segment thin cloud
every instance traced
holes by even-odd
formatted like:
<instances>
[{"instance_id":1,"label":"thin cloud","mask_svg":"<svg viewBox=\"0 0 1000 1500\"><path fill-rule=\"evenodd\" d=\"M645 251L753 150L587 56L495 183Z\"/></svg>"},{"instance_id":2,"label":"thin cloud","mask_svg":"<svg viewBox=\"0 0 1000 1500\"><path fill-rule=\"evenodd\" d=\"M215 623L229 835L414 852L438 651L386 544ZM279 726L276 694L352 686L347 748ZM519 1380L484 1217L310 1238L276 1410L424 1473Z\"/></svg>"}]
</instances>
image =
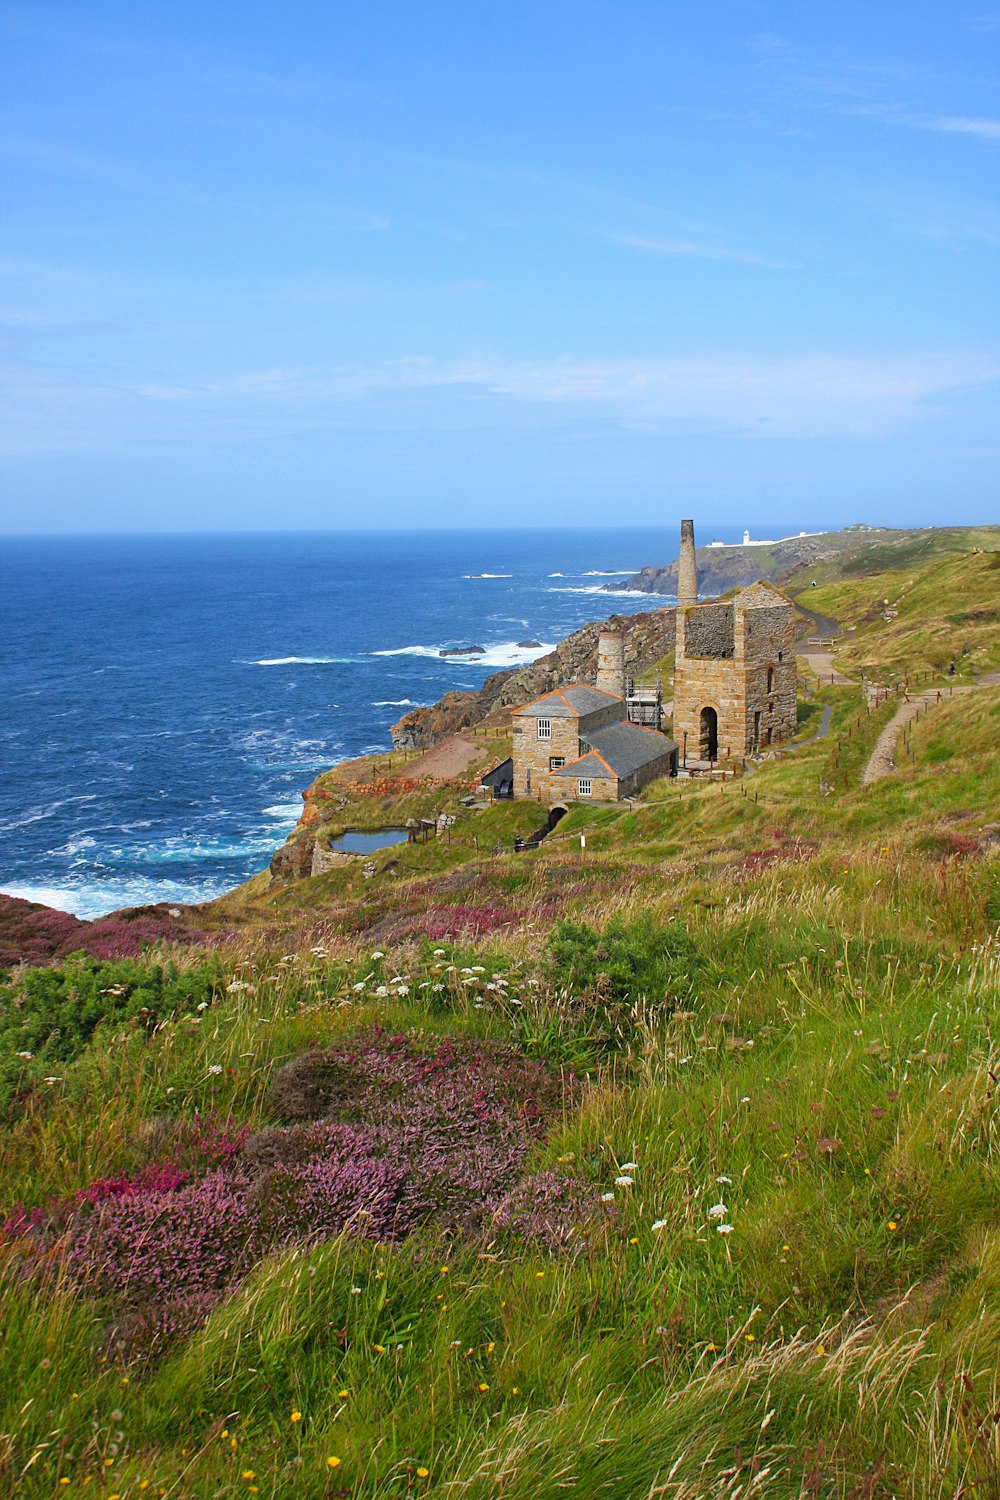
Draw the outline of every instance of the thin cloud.
<instances>
[{"instance_id":1,"label":"thin cloud","mask_svg":"<svg viewBox=\"0 0 1000 1500\"><path fill-rule=\"evenodd\" d=\"M685 239L619 234L610 236L614 243L664 256L701 259L722 262L732 262L775 269L794 269L791 263L749 251Z\"/></svg>"},{"instance_id":2,"label":"thin cloud","mask_svg":"<svg viewBox=\"0 0 1000 1500\"><path fill-rule=\"evenodd\" d=\"M679 436L694 434L738 435L750 440L833 438L866 441L945 419L962 398L1000 380L1000 359L964 350L878 357L818 355L762 358L740 355L502 360L494 357L443 359L411 355L376 365L347 365L325 368L273 367L184 381L155 378L91 382L11 360L6 373L10 412L2 448L7 452L94 450L164 441L204 444L313 430L450 430L467 422L470 398L476 402L477 420L516 430L528 411L536 423L549 408L557 425L568 419Z\"/></svg>"}]
</instances>

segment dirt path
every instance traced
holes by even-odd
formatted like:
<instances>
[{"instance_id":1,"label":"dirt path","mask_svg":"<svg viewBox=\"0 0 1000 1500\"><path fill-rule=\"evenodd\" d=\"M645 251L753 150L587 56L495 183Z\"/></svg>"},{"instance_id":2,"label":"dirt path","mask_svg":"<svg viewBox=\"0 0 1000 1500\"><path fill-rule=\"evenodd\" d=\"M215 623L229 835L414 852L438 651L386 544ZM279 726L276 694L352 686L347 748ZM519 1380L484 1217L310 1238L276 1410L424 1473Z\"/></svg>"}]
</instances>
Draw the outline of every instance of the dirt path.
<instances>
[{"instance_id":1,"label":"dirt path","mask_svg":"<svg viewBox=\"0 0 1000 1500\"><path fill-rule=\"evenodd\" d=\"M796 655L804 660L811 671L824 683L832 683L836 685L853 685L854 680L845 676L834 667L832 649L826 646L813 645L809 644L809 638L827 640L843 634L840 624L832 618L818 614L801 603L801 594L794 597L796 606L801 613L807 616L811 623L807 636L796 641Z\"/></svg>"},{"instance_id":2,"label":"dirt path","mask_svg":"<svg viewBox=\"0 0 1000 1500\"><path fill-rule=\"evenodd\" d=\"M907 725L913 721L921 711L945 700L941 692L935 690L912 695L903 703L880 734L862 777L863 785L869 785L889 774L896 768L895 754L899 739ZM974 691L976 687L992 685L989 677L974 685L959 685L952 688L949 695ZM990 674L991 678L1000 674Z\"/></svg>"},{"instance_id":3,"label":"dirt path","mask_svg":"<svg viewBox=\"0 0 1000 1500\"><path fill-rule=\"evenodd\" d=\"M400 767L398 773L408 779L421 780L444 780L463 775L475 762L486 757L487 751L482 745L457 733L445 738L422 755Z\"/></svg>"}]
</instances>

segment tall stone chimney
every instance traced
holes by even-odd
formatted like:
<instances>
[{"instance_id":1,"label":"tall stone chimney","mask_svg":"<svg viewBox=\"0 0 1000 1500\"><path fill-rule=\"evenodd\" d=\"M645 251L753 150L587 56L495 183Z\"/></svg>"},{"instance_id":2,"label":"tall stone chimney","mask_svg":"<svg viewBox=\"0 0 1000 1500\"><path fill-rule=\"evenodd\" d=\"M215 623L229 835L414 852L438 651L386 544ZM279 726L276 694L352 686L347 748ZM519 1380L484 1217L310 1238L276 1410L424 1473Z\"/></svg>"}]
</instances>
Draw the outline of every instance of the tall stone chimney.
<instances>
[{"instance_id":1,"label":"tall stone chimney","mask_svg":"<svg viewBox=\"0 0 1000 1500\"><path fill-rule=\"evenodd\" d=\"M624 637L620 631L609 628L600 632L598 642L596 687L619 698L625 697L625 678Z\"/></svg>"},{"instance_id":2,"label":"tall stone chimney","mask_svg":"<svg viewBox=\"0 0 1000 1500\"><path fill-rule=\"evenodd\" d=\"M682 520L680 524L680 544L677 601L678 608L698 603L698 592L694 529L693 519Z\"/></svg>"}]
</instances>

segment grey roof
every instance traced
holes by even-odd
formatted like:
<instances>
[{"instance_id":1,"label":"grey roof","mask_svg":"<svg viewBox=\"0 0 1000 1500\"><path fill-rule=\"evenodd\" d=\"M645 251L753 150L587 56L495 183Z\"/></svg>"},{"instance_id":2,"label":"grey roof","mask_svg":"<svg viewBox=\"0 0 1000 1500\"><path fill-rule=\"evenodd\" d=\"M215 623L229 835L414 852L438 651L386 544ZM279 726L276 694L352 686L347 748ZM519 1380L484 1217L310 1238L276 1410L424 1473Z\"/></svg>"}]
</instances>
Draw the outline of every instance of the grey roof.
<instances>
[{"instance_id":1,"label":"grey roof","mask_svg":"<svg viewBox=\"0 0 1000 1500\"><path fill-rule=\"evenodd\" d=\"M592 749L579 760L568 763L551 774L557 776L608 776L609 772L621 779L677 749L677 743L655 730L623 721L588 732L586 738Z\"/></svg>"},{"instance_id":2,"label":"grey roof","mask_svg":"<svg viewBox=\"0 0 1000 1500\"><path fill-rule=\"evenodd\" d=\"M535 718L547 718L580 717L623 700L601 689L582 683L574 683L553 690L513 711L514 714Z\"/></svg>"}]
</instances>

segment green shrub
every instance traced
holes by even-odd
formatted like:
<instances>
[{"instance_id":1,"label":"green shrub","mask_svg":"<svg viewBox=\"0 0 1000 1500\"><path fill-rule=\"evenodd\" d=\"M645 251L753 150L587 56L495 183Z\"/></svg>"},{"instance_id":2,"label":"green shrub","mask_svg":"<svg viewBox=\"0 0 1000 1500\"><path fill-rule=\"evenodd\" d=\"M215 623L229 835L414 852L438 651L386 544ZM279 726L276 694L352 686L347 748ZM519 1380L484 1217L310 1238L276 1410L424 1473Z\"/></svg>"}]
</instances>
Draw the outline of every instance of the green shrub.
<instances>
[{"instance_id":1,"label":"green shrub","mask_svg":"<svg viewBox=\"0 0 1000 1500\"><path fill-rule=\"evenodd\" d=\"M556 986L609 1005L642 997L656 1004L666 1001L671 1009L693 995L700 966L697 947L686 928L677 923L658 925L646 916L627 926L619 917L612 920L601 933L585 923L562 920L557 922L545 948L549 978Z\"/></svg>"},{"instance_id":2,"label":"green shrub","mask_svg":"<svg viewBox=\"0 0 1000 1500\"><path fill-rule=\"evenodd\" d=\"M17 983L0 984L0 1116L8 1110L11 1100L55 1067L72 1061L84 1051L100 1027L133 1027L149 1031L165 1019L195 1011L211 1002L224 988L224 969L217 958L180 972L174 963L160 964L138 958L104 962L80 959L55 967L29 969Z\"/></svg>"}]
</instances>

